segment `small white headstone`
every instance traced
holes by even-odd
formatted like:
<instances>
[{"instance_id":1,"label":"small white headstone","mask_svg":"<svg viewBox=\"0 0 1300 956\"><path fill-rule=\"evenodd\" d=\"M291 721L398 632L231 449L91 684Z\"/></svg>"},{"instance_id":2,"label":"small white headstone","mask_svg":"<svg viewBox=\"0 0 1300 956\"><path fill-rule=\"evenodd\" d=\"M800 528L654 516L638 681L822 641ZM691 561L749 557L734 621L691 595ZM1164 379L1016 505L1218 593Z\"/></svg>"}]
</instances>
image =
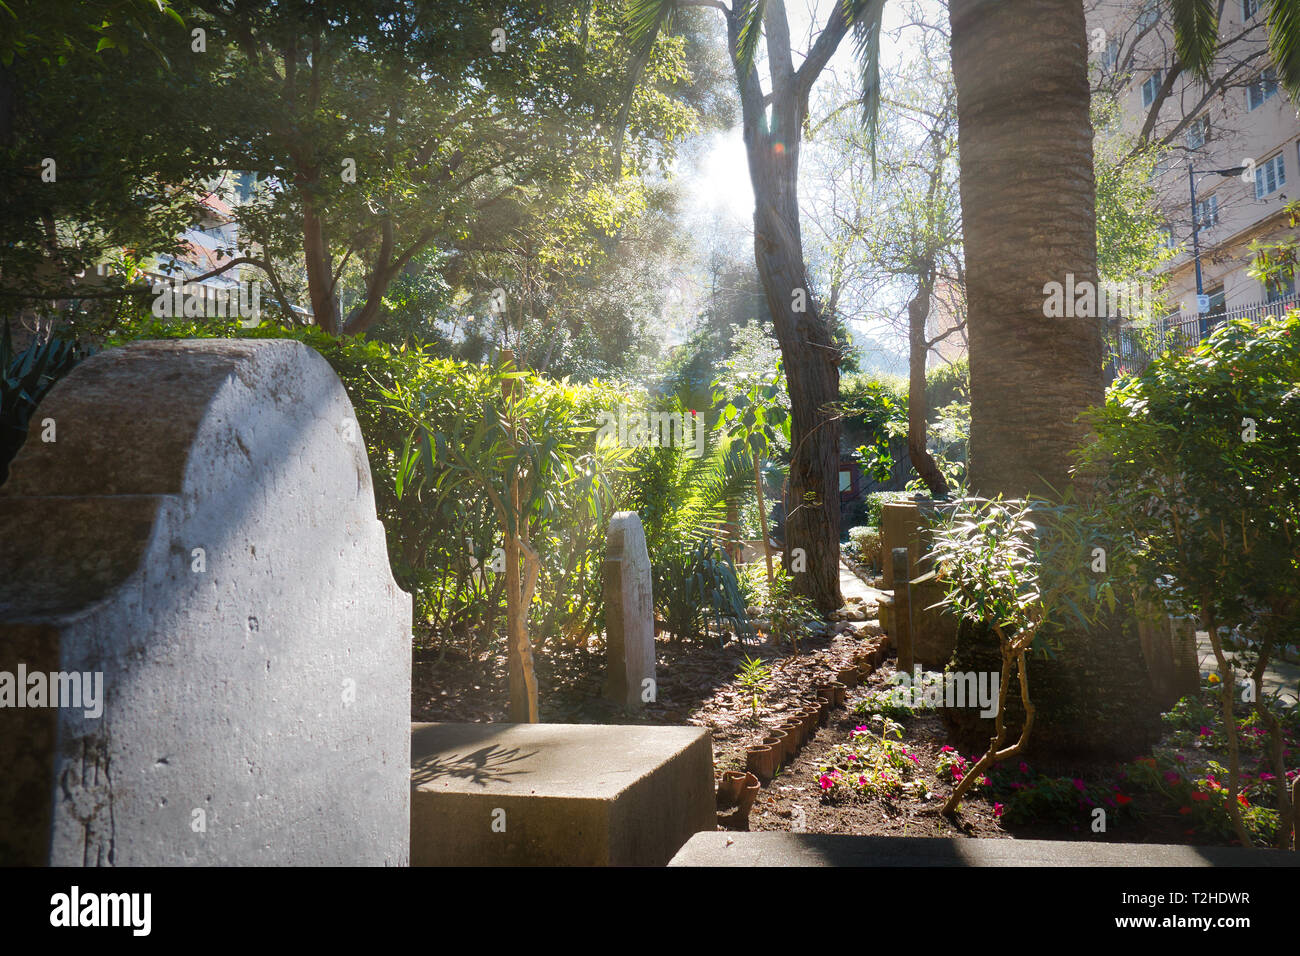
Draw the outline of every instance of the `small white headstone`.
<instances>
[{"instance_id":1,"label":"small white headstone","mask_svg":"<svg viewBox=\"0 0 1300 956\"><path fill-rule=\"evenodd\" d=\"M604 567L604 590L608 663L605 696L629 709L641 709L646 701L642 688L655 686L655 651L653 613L652 572L641 520L635 512L618 512L612 518L607 537L607 551Z\"/></svg>"}]
</instances>

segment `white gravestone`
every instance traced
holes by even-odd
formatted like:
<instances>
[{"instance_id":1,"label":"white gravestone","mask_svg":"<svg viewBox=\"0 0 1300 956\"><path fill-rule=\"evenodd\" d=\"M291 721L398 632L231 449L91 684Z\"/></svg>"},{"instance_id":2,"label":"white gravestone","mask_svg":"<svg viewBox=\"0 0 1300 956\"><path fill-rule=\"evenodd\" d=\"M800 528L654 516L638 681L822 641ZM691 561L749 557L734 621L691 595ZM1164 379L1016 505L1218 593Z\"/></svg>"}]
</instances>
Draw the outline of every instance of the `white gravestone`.
<instances>
[{"instance_id":1,"label":"white gravestone","mask_svg":"<svg viewBox=\"0 0 1300 956\"><path fill-rule=\"evenodd\" d=\"M605 696L628 709L640 709L655 699L655 650L651 567L641 520L635 512L618 512L612 518L607 537L607 551L604 567L604 592L608 662Z\"/></svg>"}]
</instances>

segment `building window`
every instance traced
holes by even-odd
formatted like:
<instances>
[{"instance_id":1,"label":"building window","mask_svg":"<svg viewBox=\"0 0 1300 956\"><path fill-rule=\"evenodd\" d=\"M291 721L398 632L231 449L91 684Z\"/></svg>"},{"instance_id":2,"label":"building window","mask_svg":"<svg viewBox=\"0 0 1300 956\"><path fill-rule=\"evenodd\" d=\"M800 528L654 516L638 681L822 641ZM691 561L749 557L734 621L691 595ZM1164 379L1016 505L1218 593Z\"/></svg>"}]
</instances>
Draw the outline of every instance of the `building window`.
<instances>
[{"instance_id":1,"label":"building window","mask_svg":"<svg viewBox=\"0 0 1300 956\"><path fill-rule=\"evenodd\" d=\"M1114 69L1118 62L1119 54L1119 43L1117 39L1110 39L1105 48L1102 59L1102 69L1108 71Z\"/></svg>"},{"instance_id":2,"label":"building window","mask_svg":"<svg viewBox=\"0 0 1300 956\"><path fill-rule=\"evenodd\" d=\"M1161 239L1158 246L1159 249L1171 249L1176 247L1173 226L1163 226L1160 231Z\"/></svg>"},{"instance_id":3,"label":"building window","mask_svg":"<svg viewBox=\"0 0 1300 956\"><path fill-rule=\"evenodd\" d=\"M1279 277L1264 283L1267 301L1271 303L1294 294L1295 290L1294 277Z\"/></svg>"},{"instance_id":4,"label":"building window","mask_svg":"<svg viewBox=\"0 0 1300 956\"><path fill-rule=\"evenodd\" d=\"M1150 106L1155 100L1160 88L1162 80L1162 70L1156 70L1142 85L1142 103L1144 108Z\"/></svg>"},{"instance_id":5,"label":"building window","mask_svg":"<svg viewBox=\"0 0 1300 956\"><path fill-rule=\"evenodd\" d=\"M1256 109L1278 92L1278 83L1275 69L1270 67L1263 70L1257 78L1246 87L1248 111Z\"/></svg>"},{"instance_id":6,"label":"building window","mask_svg":"<svg viewBox=\"0 0 1300 956\"><path fill-rule=\"evenodd\" d=\"M1261 199L1277 191L1286 183L1284 154L1280 152L1257 167L1255 173L1255 199Z\"/></svg>"},{"instance_id":7,"label":"building window","mask_svg":"<svg viewBox=\"0 0 1300 956\"><path fill-rule=\"evenodd\" d=\"M1185 141L1188 149L1193 150L1201 149L1207 141L1209 133L1209 122L1207 117L1202 117L1190 123L1185 136Z\"/></svg>"},{"instance_id":8,"label":"building window","mask_svg":"<svg viewBox=\"0 0 1300 956\"><path fill-rule=\"evenodd\" d=\"M1138 15L1137 21L1137 26L1139 30L1145 30L1152 26L1159 20L1160 14L1160 10L1158 0L1147 0Z\"/></svg>"},{"instance_id":9,"label":"building window","mask_svg":"<svg viewBox=\"0 0 1300 956\"><path fill-rule=\"evenodd\" d=\"M1197 203L1195 212L1198 228L1204 228L1215 225L1219 222L1217 203L1217 196L1211 195Z\"/></svg>"},{"instance_id":10,"label":"building window","mask_svg":"<svg viewBox=\"0 0 1300 956\"><path fill-rule=\"evenodd\" d=\"M1259 6L1259 0L1241 0L1242 15L1243 21L1248 21L1258 12Z\"/></svg>"}]
</instances>

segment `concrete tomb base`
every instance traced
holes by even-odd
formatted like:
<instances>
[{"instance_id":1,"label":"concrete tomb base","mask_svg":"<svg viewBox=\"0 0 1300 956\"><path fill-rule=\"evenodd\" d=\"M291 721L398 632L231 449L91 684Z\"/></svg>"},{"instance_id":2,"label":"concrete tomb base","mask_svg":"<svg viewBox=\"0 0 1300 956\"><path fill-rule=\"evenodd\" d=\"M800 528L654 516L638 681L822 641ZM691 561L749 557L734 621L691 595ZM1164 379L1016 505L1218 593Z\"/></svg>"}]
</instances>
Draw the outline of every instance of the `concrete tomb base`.
<instances>
[{"instance_id":1,"label":"concrete tomb base","mask_svg":"<svg viewBox=\"0 0 1300 956\"><path fill-rule=\"evenodd\" d=\"M614 725L417 723L412 725L411 865L483 866L538 865L664 865L695 832L716 827L711 735L701 728Z\"/></svg>"}]
</instances>

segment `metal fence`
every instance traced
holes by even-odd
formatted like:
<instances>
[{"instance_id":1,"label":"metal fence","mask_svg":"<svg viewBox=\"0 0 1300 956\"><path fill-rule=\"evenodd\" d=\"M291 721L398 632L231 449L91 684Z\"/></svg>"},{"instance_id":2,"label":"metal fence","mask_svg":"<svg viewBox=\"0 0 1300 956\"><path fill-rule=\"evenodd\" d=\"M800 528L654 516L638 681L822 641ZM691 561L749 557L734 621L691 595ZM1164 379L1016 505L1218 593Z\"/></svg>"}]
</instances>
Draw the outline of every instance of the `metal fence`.
<instances>
[{"instance_id":1,"label":"metal fence","mask_svg":"<svg viewBox=\"0 0 1300 956\"><path fill-rule=\"evenodd\" d=\"M1108 379L1112 380L1120 374L1141 372L1157 355L1172 351L1188 351L1208 336L1213 329L1229 321L1243 318L1257 325L1266 317L1282 315L1290 310L1300 308L1300 293L1293 293L1269 302L1261 302L1203 314L1180 312L1159 319L1149 328L1122 327L1109 334Z\"/></svg>"}]
</instances>

